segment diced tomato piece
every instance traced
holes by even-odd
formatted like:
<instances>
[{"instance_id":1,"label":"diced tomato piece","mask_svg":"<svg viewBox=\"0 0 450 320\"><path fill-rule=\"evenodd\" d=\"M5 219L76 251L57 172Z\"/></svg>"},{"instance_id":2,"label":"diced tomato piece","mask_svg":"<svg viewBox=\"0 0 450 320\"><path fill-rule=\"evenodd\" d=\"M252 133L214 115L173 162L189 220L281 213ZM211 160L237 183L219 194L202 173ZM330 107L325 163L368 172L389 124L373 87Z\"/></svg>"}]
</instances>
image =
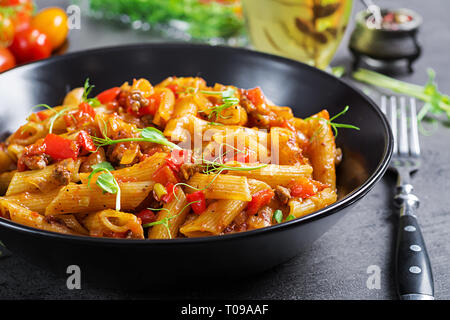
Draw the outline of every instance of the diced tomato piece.
<instances>
[{"instance_id":1,"label":"diced tomato piece","mask_svg":"<svg viewBox=\"0 0 450 320\"><path fill-rule=\"evenodd\" d=\"M36 113L36 114L41 121L42 121L48 118L50 116L44 112L46 111L44 110L42 111L40 111Z\"/></svg>"},{"instance_id":2,"label":"diced tomato piece","mask_svg":"<svg viewBox=\"0 0 450 320\"><path fill-rule=\"evenodd\" d=\"M171 183L175 183L179 182L174 172L167 164L163 164L162 166L155 171L152 177L152 180L163 185L165 185L170 182Z\"/></svg>"},{"instance_id":3,"label":"diced tomato piece","mask_svg":"<svg viewBox=\"0 0 450 320\"><path fill-rule=\"evenodd\" d=\"M265 103L265 97L260 87L257 87L252 89L246 90L246 95L249 100L256 106L257 106L261 105Z\"/></svg>"},{"instance_id":4,"label":"diced tomato piece","mask_svg":"<svg viewBox=\"0 0 450 320\"><path fill-rule=\"evenodd\" d=\"M179 86L176 84L172 84L165 86L172 91L174 94L176 99L177 97L178 99L179 94L178 96Z\"/></svg>"},{"instance_id":5,"label":"diced tomato piece","mask_svg":"<svg viewBox=\"0 0 450 320\"><path fill-rule=\"evenodd\" d=\"M61 160L71 158L75 160L78 156L79 152L79 148L78 144L74 141L70 140L54 134L49 134L44 138L45 149L45 153L52 157L55 160Z\"/></svg>"},{"instance_id":6,"label":"diced tomato piece","mask_svg":"<svg viewBox=\"0 0 450 320\"><path fill-rule=\"evenodd\" d=\"M119 94L121 90L119 87L114 87L110 89L104 91L98 95L97 94L97 99L99 100L101 104L106 104L111 102L115 100Z\"/></svg>"},{"instance_id":7,"label":"diced tomato piece","mask_svg":"<svg viewBox=\"0 0 450 320\"><path fill-rule=\"evenodd\" d=\"M161 93L159 92L152 95L148 98L149 101L148 105L144 107L139 110L139 116L146 115L155 115L159 107L161 100Z\"/></svg>"},{"instance_id":8,"label":"diced tomato piece","mask_svg":"<svg viewBox=\"0 0 450 320\"><path fill-rule=\"evenodd\" d=\"M248 203L247 208L247 212L249 215L253 215L257 213L261 207L268 204L274 196L274 192L270 189L266 189L260 191L256 193L252 196L252 200Z\"/></svg>"},{"instance_id":9,"label":"diced tomato piece","mask_svg":"<svg viewBox=\"0 0 450 320\"><path fill-rule=\"evenodd\" d=\"M152 211L148 209L145 209L136 214L136 216L141 220L141 224L144 225L156 221L156 214Z\"/></svg>"},{"instance_id":10,"label":"diced tomato piece","mask_svg":"<svg viewBox=\"0 0 450 320\"><path fill-rule=\"evenodd\" d=\"M190 205L194 213L199 215L203 213L206 209L206 202L205 195L203 191L199 191L189 194L186 195L186 196L188 203L192 203Z\"/></svg>"},{"instance_id":11,"label":"diced tomato piece","mask_svg":"<svg viewBox=\"0 0 450 320\"><path fill-rule=\"evenodd\" d=\"M181 165L185 163L191 163L192 161L192 152L189 150L173 150L166 160L166 164L175 172L178 173L180 170Z\"/></svg>"},{"instance_id":12,"label":"diced tomato piece","mask_svg":"<svg viewBox=\"0 0 450 320\"><path fill-rule=\"evenodd\" d=\"M317 190L315 186L312 181L306 178L302 177L292 182L290 188L292 197L297 197L305 199L316 194Z\"/></svg>"},{"instance_id":13,"label":"diced tomato piece","mask_svg":"<svg viewBox=\"0 0 450 320\"><path fill-rule=\"evenodd\" d=\"M94 110L91 105L90 105L86 102L82 102L79 106L78 108L81 113L87 114L94 118L96 114Z\"/></svg>"},{"instance_id":14,"label":"diced tomato piece","mask_svg":"<svg viewBox=\"0 0 450 320\"><path fill-rule=\"evenodd\" d=\"M77 142L81 148L82 148L86 151L94 151L97 149L91 137L86 131L82 130L81 130L78 135L77 138Z\"/></svg>"},{"instance_id":15,"label":"diced tomato piece","mask_svg":"<svg viewBox=\"0 0 450 320\"><path fill-rule=\"evenodd\" d=\"M87 102L83 102L78 106L78 110L74 112L68 113L64 115L64 120L67 126L69 127L75 124L77 128L83 127L82 126L87 123L94 122L94 119L96 114L93 108Z\"/></svg>"},{"instance_id":16,"label":"diced tomato piece","mask_svg":"<svg viewBox=\"0 0 450 320\"><path fill-rule=\"evenodd\" d=\"M176 188L174 184L170 182L168 183L167 183L165 187L167 191L167 194L162 196L161 199L163 202L167 203L171 202L174 197L174 193L176 190Z\"/></svg>"}]
</instances>

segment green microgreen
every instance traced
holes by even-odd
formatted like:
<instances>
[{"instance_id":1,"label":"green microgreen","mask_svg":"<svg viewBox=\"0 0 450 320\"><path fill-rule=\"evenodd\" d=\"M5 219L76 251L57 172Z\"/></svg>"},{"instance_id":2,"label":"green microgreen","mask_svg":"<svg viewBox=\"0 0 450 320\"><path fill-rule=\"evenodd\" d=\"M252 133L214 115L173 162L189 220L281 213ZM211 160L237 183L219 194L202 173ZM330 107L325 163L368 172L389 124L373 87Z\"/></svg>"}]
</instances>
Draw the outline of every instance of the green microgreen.
<instances>
[{"instance_id":1,"label":"green microgreen","mask_svg":"<svg viewBox=\"0 0 450 320\"><path fill-rule=\"evenodd\" d=\"M170 231L169 221L177 217L189 206L194 203L197 203L201 201L197 200L197 201L193 201L186 204L180 211L177 215L171 216L166 216L160 220L149 223L143 225L144 228L153 226L158 225L163 225L166 229L168 233L170 240L172 237L172 235ZM148 210L157 211L166 211L169 213L171 212L166 208L156 208L158 209L152 208L147 208Z\"/></svg>"},{"instance_id":2,"label":"green microgreen","mask_svg":"<svg viewBox=\"0 0 450 320\"><path fill-rule=\"evenodd\" d=\"M334 120L343 115L349 110L349 106L346 106L342 111L328 120L324 118L319 117L318 119L321 121L325 122L326 124L331 126L334 132L335 137L337 137L338 133L338 128L347 128L351 129L360 130L360 128L353 125L347 124L337 123L333 122ZM314 116L303 119L307 121L318 118ZM313 133L312 139L316 137L318 133L318 131L317 131ZM320 132L322 128L319 128L319 132Z\"/></svg>"},{"instance_id":3,"label":"green microgreen","mask_svg":"<svg viewBox=\"0 0 450 320\"><path fill-rule=\"evenodd\" d=\"M230 107L235 105L239 103L239 98L235 97L235 89L231 88L227 88L226 90L222 91L200 91L201 93L209 95L219 95L222 99L223 104L210 108L210 113L207 119L211 119L215 114L215 119L219 118L219 117L224 119L229 118L222 115L221 116L221 112Z\"/></svg>"},{"instance_id":4,"label":"green microgreen","mask_svg":"<svg viewBox=\"0 0 450 320\"><path fill-rule=\"evenodd\" d=\"M281 223L283 218L283 214L281 210L279 210L279 209L275 211L273 215L273 221L274 219L277 223Z\"/></svg>"},{"instance_id":5,"label":"green microgreen","mask_svg":"<svg viewBox=\"0 0 450 320\"><path fill-rule=\"evenodd\" d=\"M108 166L104 161L103 163L92 166L96 166L89 176L88 179L88 188L90 185L90 183L94 175L99 172L103 172L97 177L96 184L102 189L103 193L117 194L116 199L116 211L120 211L120 202L121 192L120 187L117 181L114 177L110 170L107 168Z\"/></svg>"},{"instance_id":6,"label":"green microgreen","mask_svg":"<svg viewBox=\"0 0 450 320\"><path fill-rule=\"evenodd\" d=\"M125 142L146 142L155 143L167 146L173 149L181 149L180 147L173 143L168 140L161 131L153 127L148 127L143 129L139 129L140 133L140 137L132 138L127 138L114 140L108 137L103 133L104 138L94 137L96 136L91 136L93 140L97 147L99 147Z\"/></svg>"},{"instance_id":7,"label":"green microgreen","mask_svg":"<svg viewBox=\"0 0 450 320\"><path fill-rule=\"evenodd\" d=\"M88 77L85 81L84 85L84 89L82 97L82 101L85 102L87 102L90 106L95 107L99 106L101 104L99 100L96 98L88 98L88 97L95 86L96 85L90 85L89 83L89 79Z\"/></svg>"},{"instance_id":8,"label":"green microgreen","mask_svg":"<svg viewBox=\"0 0 450 320\"><path fill-rule=\"evenodd\" d=\"M353 73L353 77L357 80L377 87L381 87L398 93L407 95L421 100L425 103L417 115L417 119L420 126L425 117L431 114L436 115L445 114L448 120L450 117L450 97L447 95L439 91L438 86L435 80L436 75L434 70L430 68L427 70L428 74L428 82L423 86L413 84L395 79L376 72L364 69L359 69Z\"/></svg>"}]
</instances>

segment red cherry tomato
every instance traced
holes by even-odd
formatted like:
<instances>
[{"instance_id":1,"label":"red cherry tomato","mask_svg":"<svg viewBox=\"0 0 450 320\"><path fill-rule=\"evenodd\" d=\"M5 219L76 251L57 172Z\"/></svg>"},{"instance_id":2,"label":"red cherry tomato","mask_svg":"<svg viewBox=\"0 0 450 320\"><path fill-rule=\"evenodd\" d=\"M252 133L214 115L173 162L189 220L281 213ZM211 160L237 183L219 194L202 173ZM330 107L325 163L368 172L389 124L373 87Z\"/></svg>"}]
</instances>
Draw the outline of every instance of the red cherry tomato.
<instances>
[{"instance_id":1,"label":"red cherry tomato","mask_svg":"<svg viewBox=\"0 0 450 320\"><path fill-rule=\"evenodd\" d=\"M0 6L9 7L16 7L20 10L11 15L11 19L13 23L15 28L15 32L19 32L24 30L28 28L31 24L31 20L34 8L33 0L0 0Z\"/></svg>"},{"instance_id":2,"label":"red cherry tomato","mask_svg":"<svg viewBox=\"0 0 450 320\"><path fill-rule=\"evenodd\" d=\"M0 12L0 47L8 47L12 42L14 38L15 30L15 28L13 22L9 16L4 14Z\"/></svg>"},{"instance_id":3,"label":"red cherry tomato","mask_svg":"<svg viewBox=\"0 0 450 320\"><path fill-rule=\"evenodd\" d=\"M12 53L8 49L0 47L0 73L12 68L16 65L15 59Z\"/></svg>"},{"instance_id":4,"label":"red cherry tomato","mask_svg":"<svg viewBox=\"0 0 450 320\"><path fill-rule=\"evenodd\" d=\"M52 48L51 43L46 35L42 33L37 29L33 28L30 28L23 31L16 33L15 37L10 49L16 58L18 63L23 63L43 59L49 57L51 53Z\"/></svg>"}]
</instances>

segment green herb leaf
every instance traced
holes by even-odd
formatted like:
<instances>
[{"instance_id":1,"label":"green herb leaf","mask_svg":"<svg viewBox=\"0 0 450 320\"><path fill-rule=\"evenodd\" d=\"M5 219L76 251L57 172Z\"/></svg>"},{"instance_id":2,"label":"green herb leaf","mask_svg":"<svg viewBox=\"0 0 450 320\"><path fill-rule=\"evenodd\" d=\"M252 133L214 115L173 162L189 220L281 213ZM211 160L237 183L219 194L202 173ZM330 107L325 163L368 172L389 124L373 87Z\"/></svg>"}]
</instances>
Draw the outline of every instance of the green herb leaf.
<instances>
[{"instance_id":1,"label":"green herb leaf","mask_svg":"<svg viewBox=\"0 0 450 320\"><path fill-rule=\"evenodd\" d=\"M141 132L141 137L147 140L149 141L147 142L152 142L160 144L165 145L174 149L182 149L173 143L168 140L161 131L153 127L146 127L148 128L144 128Z\"/></svg>"},{"instance_id":2,"label":"green herb leaf","mask_svg":"<svg viewBox=\"0 0 450 320\"><path fill-rule=\"evenodd\" d=\"M339 65L341 66L336 66L331 68L331 73L338 78L340 78L344 75L346 71L345 66Z\"/></svg>"},{"instance_id":3,"label":"green herb leaf","mask_svg":"<svg viewBox=\"0 0 450 320\"><path fill-rule=\"evenodd\" d=\"M291 220L295 219L295 216L291 214L287 216L285 220L286 222Z\"/></svg>"},{"instance_id":4,"label":"green herb leaf","mask_svg":"<svg viewBox=\"0 0 450 320\"><path fill-rule=\"evenodd\" d=\"M170 230L169 221L177 217L189 206L194 203L200 202L200 200L196 200L198 201L193 201L188 203L181 209L177 215L171 216L167 216L163 218L160 220L149 223L146 224L141 227L145 227L144 228L153 226L158 225L163 225L166 229L169 235L169 238L173 238L172 237ZM157 209L151 208L147 208L148 210L157 211L162 211L162 210L166 211L170 213L170 211L166 208L161 208Z\"/></svg>"},{"instance_id":5,"label":"green herb leaf","mask_svg":"<svg viewBox=\"0 0 450 320\"><path fill-rule=\"evenodd\" d=\"M356 80L376 86L384 88L419 99L425 102L425 104L419 112L417 117L419 124L429 114L440 114L445 113L448 119L450 119L450 97L440 92L439 92L437 83L435 81L435 73L433 69L428 69L428 76L429 78L425 86L420 86L395 79L376 72L365 69L359 69L352 74Z\"/></svg>"},{"instance_id":6,"label":"green herb leaf","mask_svg":"<svg viewBox=\"0 0 450 320\"><path fill-rule=\"evenodd\" d=\"M125 142L146 142L155 143L167 146L173 149L177 149L181 150L181 148L167 139L160 130L152 127L146 127L148 128L140 129L141 133L139 138L127 138L123 139L113 140L106 136L103 138L92 136L91 137L96 145L98 147L120 143Z\"/></svg>"},{"instance_id":7,"label":"green herb leaf","mask_svg":"<svg viewBox=\"0 0 450 320\"><path fill-rule=\"evenodd\" d=\"M88 178L88 188L90 185L90 183L93 177L96 173L104 171L104 173L100 174L97 178L96 184L103 190L103 194L107 192L113 194L117 194L116 199L116 210L120 212L120 197L121 199L120 187L110 170L102 166L108 166L104 165L94 169L91 173Z\"/></svg>"},{"instance_id":8,"label":"green herb leaf","mask_svg":"<svg viewBox=\"0 0 450 320\"><path fill-rule=\"evenodd\" d=\"M227 118L219 114L226 109L239 103L239 99L238 98L234 96L235 92L235 89L231 88L227 88L226 90L222 91L200 91L201 93L209 95L220 95L224 104L210 108L210 113L208 117L210 119L215 115L216 120L218 117L225 118Z\"/></svg>"},{"instance_id":9,"label":"green herb leaf","mask_svg":"<svg viewBox=\"0 0 450 320\"><path fill-rule=\"evenodd\" d=\"M113 175L110 172L106 173L107 172L100 174L97 179L96 184L105 192L112 193L110 194L115 194L117 193L119 188L117 184Z\"/></svg>"},{"instance_id":10,"label":"green herb leaf","mask_svg":"<svg viewBox=\"0 0 450 320\"><path fill-rule=\"evenodd\" d=\"M343 111L342 111L328 120L324 118L319 118L320 120L325 122L326 124L331 126L334 132L335 137L337 137L338 133L338 129L336 128L346 128L351 129L360 130L360 128L353 125L337 123L333 122L335 119L343 115L349 110L349 106L346 106ZM312 119L315 119L315 117L308 117L303 120L308 121ZM318 132L317 131L313 134L312 138L314 138L317 136ZM318 129L321 130L321 128Z\"/></svg>"},{"instance_id":11,"label":"green herb leaf","mask_svg":"<svg viewBox=\"0 0 450 320\"><path fill-rule=\"evenodd\" d=\"M108 162L106 161L104 162L102 162L91 166L91 168L95 170L95 169L99 169L101 168L106 169L112 171L116 169Z\"/></svg>"},{"instance_id":12,"label":"green herb leaf","mask_svg":"<svg viewBox=\"0 0 450 320\"><path fill-rule=\"evenodd\" d=\"M276 210L273 215L273 219L278 223L281 223L283 218L283 214L281 210Z\"/></svg>"}]
</instances>

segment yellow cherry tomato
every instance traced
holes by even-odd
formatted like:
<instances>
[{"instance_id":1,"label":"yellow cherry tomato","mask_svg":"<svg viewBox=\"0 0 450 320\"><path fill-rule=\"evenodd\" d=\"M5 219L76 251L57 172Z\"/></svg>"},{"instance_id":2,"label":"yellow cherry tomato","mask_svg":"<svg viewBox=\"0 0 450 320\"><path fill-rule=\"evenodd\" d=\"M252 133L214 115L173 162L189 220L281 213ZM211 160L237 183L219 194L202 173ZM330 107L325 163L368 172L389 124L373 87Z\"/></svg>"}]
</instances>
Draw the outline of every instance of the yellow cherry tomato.
<instances>
[{"instance_id":1,"label":"yellow cherry tomato","mask_svg":"<svg viewBox=\"0 0 450 320\"><path fill-rule=\"evenodd\" d=\"M59 48L64 42L67 36L69 30L68 27L68 18L64 10L56 7L44 9L34 16L32 20L32 26L44 33L48 36L52 45L53 50Z\"/></svg>"}]
</instances>

